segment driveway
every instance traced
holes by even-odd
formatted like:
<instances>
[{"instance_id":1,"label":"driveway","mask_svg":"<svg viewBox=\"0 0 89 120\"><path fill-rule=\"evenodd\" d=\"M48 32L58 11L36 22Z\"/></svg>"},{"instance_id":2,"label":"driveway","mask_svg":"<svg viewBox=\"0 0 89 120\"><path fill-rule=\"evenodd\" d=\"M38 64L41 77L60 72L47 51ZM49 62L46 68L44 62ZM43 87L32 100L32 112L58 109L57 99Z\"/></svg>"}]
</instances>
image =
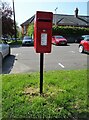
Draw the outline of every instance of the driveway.
<instances>
[{"instance_id":1,"label":"driveway","mask_svg":"<svg viewBox=\"0 0 89 120\"><path fill-rule=\"evenodd\" d=\"M72 44L68 44L68 46L58 46L52 45L52 52L48 54L49 53L44 54L44 71L53 70L66 70L81 69L85 69L87 68L87 64L88 56L87 54L82 54L78 52L78 44L74 44L76 43ZM18 47L12 47L11 50L11 56L7 57L4 61L3 63L3 67L2 72L5 73L23 73L39 71L40 67L40 54L35 52L34 47L24 47L20 46Z\"/></svg>"}]
</instances>

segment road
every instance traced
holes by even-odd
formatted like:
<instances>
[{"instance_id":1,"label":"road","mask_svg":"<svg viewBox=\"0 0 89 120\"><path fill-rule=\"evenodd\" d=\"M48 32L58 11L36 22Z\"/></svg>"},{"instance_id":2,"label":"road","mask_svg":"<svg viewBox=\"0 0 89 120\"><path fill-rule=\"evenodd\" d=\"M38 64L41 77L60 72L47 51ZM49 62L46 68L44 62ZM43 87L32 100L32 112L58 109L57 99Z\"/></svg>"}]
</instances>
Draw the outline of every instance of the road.
<instances>
[{"instance_id":1,"label":"road","mask_svg":"<svg viewBox=\"0 0 89 120\"><path fill-rule=\"evenodd\" d=\"M87 68L87 58L88 60L87 56L89 55L85 54L82 54L78 52L78 44L72 43L74 44L68 44L68 46L56 46L52 45L52 51L53 52L44 54L44 71L53 70L66 70L79 69L83 69ZM12 74L13 73L23 73L39 71L40 67L40 54L35 52L34 47L26 47L18 46L16 47L12 47L11 50L11 56L6 57L3 63L3 70L2 68L3 73L7 74L8 73Z\"/></svg>"}]
</instances>

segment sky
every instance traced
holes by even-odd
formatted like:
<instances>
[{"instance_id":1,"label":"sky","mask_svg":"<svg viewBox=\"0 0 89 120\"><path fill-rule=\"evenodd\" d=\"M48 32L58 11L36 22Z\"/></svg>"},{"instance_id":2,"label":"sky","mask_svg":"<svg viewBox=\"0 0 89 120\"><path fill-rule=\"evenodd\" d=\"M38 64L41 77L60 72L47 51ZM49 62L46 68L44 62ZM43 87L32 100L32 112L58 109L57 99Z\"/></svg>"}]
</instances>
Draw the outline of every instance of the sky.
<instances>
[{"instance_id":1,"label":"sky","mask_svg":"<svg viewBox=\"0 0 89 120\"><path fill-rule=\"evenodd\" d=\"M61 14L74 15L74 10L75 12L76 6L79 10L79 15L88 15L88 11L89 9L88 9L89 7L87 7L87 3L89 3L88 0L14 0L15 8L15 16L16 22L17 22L19 26L24 22L34 15L36 12L37 11L45 11L52 12L57 14ZM8 2L12 8L12 0L2 0L0 1ZM55 12L55 10L57 7L58 9Z\"/></svg>"}]
</instances>

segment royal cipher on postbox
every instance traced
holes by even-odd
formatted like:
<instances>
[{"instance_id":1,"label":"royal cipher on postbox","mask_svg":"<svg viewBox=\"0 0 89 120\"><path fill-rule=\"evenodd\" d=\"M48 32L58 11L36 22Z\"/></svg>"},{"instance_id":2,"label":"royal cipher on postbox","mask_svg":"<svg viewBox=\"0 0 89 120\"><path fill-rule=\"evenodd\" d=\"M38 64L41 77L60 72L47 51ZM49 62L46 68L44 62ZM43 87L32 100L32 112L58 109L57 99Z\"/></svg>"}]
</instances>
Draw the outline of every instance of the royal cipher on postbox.
<instances>
[{"instance_id":1,"label":"royal cipher on postbox","mask_svg":"<svg viewBox=\"0 0 89 120\"><path fill-rule=\"evenodd\" d=\"M51 52L51 48L52 36L52 26L53 14L54 13L50 12L37 11L35 16L34 27L34 47L37 53L50 53Z\"/></svg>"}]
</instances>

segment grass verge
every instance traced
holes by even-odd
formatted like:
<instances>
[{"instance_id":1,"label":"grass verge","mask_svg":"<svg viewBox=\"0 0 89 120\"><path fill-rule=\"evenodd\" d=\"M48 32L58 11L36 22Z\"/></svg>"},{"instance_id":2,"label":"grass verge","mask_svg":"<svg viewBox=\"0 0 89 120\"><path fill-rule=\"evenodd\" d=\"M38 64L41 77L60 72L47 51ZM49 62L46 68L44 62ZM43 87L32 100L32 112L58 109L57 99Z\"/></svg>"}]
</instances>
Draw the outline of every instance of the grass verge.
<instances>
[{"instance_id":1,"label":"grass verge","mask_svg":"<svg viewBox=\"0 0 89 120\"><path fill-rule=\"evenodd\" d=\"M6 118L13 118L13 120L16 118L20 119L21 118L25 119L26 118L29 120L32 118L37 120L40 118L41 120L43 119L47 120L51 119L66 120L88 120L89 110L88 111L87 98L87 70L72 70L70 71L56 71L44 72L44 87L43 91L44 91L42 95L39 94L39 73L19 74L2 75L2 114L3 120Z\"/></svg>"}]
</instances>

